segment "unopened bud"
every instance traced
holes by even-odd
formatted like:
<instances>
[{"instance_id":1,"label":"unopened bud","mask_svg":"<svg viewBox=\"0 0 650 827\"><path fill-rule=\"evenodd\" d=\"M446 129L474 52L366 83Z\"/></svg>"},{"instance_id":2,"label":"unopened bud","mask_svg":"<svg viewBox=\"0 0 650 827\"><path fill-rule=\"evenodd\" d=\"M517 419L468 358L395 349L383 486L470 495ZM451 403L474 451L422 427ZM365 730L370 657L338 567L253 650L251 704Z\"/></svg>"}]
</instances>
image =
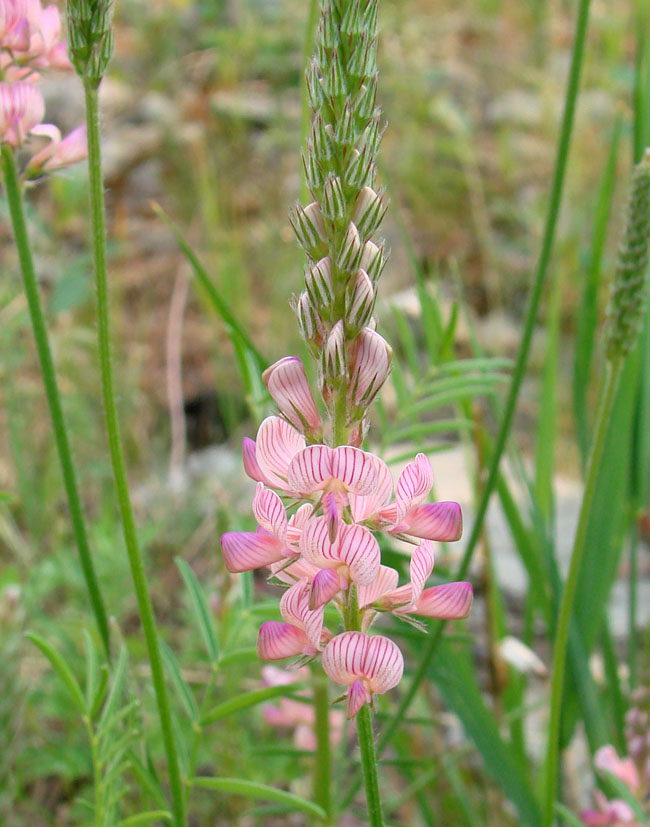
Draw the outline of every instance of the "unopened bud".
<instances>
[{"instance_id":1,"label":"unopened bud","mask_svg":"<svg viewBox=\"0 0 650 827\"><path fill-rule=\"evenodd\" d=\"M367 32L364 31L360 36L354 39L354 45L353 50L347 65L347 71L350 76L357 78L361 78L365 76L364 68L367 62L367 54L369 41Z\"/></svg>"},{"instance_id":2,"label":"unopened bud","mask_svg":"<svg viewBox=\"0 0 650 827\"><path fill-rule=\"evenodd\" d=\"M365 271L360 269L350 287L346 299L346 318L349 324L355 327L360 328L366 326L371 319L375 303L375 292L373 284Z\"/></svg>"},{"instance_id":3,"label":"unopened bud","mask_svg":"<svg viewBox=\"0 0 650 827\"><path fill-rule=\"evenodd\" d=\"M328 73L323 79L323 84L324 90L328 96L336 100L339 100L345 97L347 92L344 73L340 58L339 50L335 49L332 54Z\"/></svg>"},{"instance_id":4,"label":"unopened bud","mask_svg":"<svg viewBox=\"0 0 650 827\"><path fill-rule=\"evenodd\" d=\"M344 271L350 273L354 272L358 267L362 251L361 241L357 227L352 221L348 226L337 255L336 262L339 268Z\"/></svg>"},{"instance_id":5,"label":"unopened bud","mask_svg":"<svg viewBox=\"0 0 650 827\"><path fill-rule=\"evenodd\" d=\"M372 35L376 32L377 24L377 0L369 0L364 11L361 24L361 28L365 31L369 31Z\"/></svg>"},{"instance_id":6,"label":"unopened bud","mask_svg":"<svg viewBox=\"0 0 650 827\"><path fill-rule=\"evenodd\" d=\"M326 252L326 246L325 242L326 232L322 214L318 202L312 202L306 208L298 205L290 212L289 219L299 243L312 258L316 259Z\"/></svg>"},{"instance_id":7,"label":"unopened bud","mask_svg":"<svg viewBox=\"0 0 650 827\"><path fill-rule=\"evenodd\" d=\"M322 169L316 158L312 141L309 139L306 150L302 152L302 159L306 182L309 189L312 194L318 191L323 185L324 181L324 177Z\"/></svg>"},{"instance_id":8,"label":"unopened bud","mask_svg":"<svg viewBox=\"0 0 650 827\"><path fill-rule=\"evenodd\" d=\"M361 236L366 238L373 235L380 225L386 212L387 206L382 194L378 194L371 187L364 187L359 194L356 201L353 214L353 219L358 229Z\"/></svg>"},{"instance_id":9,"label":"unopened bud","mask_svg":"<svg viewBox=\"0 0 650 827\"><path fill-rule=\"evenodd\" d=\"M369 119L375 115L376 101L377 75L376 72L372 77L368 78L366 82L361 88L354 103L354 110L358 118L365 119Z\"/></svg>"},{"instance_id":10,"label":"unopened bud","mask_svg":"<svg viewBox=\"0 0 650 827\"><path fill-rule=\"evenodd\" d=\"M78 75L90 83L93 88L98 87L104 75L113 52L113 33L112 28L113 0L68 0L66 7L68 38L68 48L70 59Z\"/></svg>"},{"instance_id":11,"label":"unopened bud","mask_svg":"<svg viewBox=\"0 0 650 827\"><path fill-rule=\"evenodd\" d=\"M295 309L299 327L302 336L308 344L319 349L322 347L325 335L325 328L322 320L320 316L314 308L306 291L303 291L296 302Z\"/></svg>"},{"instance_id":12,"label":"unopened bud","mask_svg":"<svg viewBox=\"0 0 650 827\"><path fill-rule=\"evenodd\" d=\"M328 256L319 260L307 273L305 277L305 281L307 292L314 307L330 307L334 299L334 292L332 274L332 267L331 258Z\"/></svg>"},{"instance_id":13,"label":"unopened bud","mask_svg":"<svg viewBox=\"0 0 650 827\"><path fill-rule=\"evenodd\" d=\"M309 64L305 73L308 101L310 106L313 111L317 111L321 107L324 102L325 98L322 87L321 82L318 65L316 61L312 59Z\"/></svg>"},{"instance_id":14,"label":"unopened bud","mask_svg":"<svg viewBox=\"0 0 650 827\"><path fill-rule=\"evenodd\" d=\"M650 149L646 149L643 159L634 169L628 201L627 218L621 243L619 247L616 270L611 290L608 311L608 334L606 344L606 352L609 359L623 358L635 347L644 316L647 292L647 280L646 276L649 256L650 230Z\"/></svg>"},{"instance_id":15,"label":"unopened bud","mask_svg":"<svg viewBox=\"0 0 650 827\"><path fill-rule=\"evenodd\" d=\"M297 357L285 357L272 365L264 371L262 378L279 410L288 422L302 432L319 429L321 424L319 413L310 390L309 382L302 361Z\"/></svg>"},{"instance_id":16,"label":"unopened bud","mask_svg":"<svg viewBox=\"0 0 650 827\"><path fill-rule=\"evenodd\" d=\"M338 221L344 217L346 208L346 203L341 180L338 176L330 175L326 180L323 187L322 211L326 218L332 221Z\"/></svg>"},{"instance_id":17,"label":"unopened bud","mask_svg":"<svg viewBox=\"0 0 650 827\"><path fill-rule=\"evenodd\" d=\"M332 129L331 125L325 123L321 115L319 113L314 119L312 127L312 141L316 158L321 163L331 160L334 156L334 145L331 133Z\"/></svg>"},{"instance_id":18,"label":"unopened bud","mask_svg":"<svg viewBox=\"0 0 650 827\"><path fill-rule=\"evenodd\" d=\"M384 269L386 263L386 259L383 252L383 244L381 248L371 241L367 241L364 246L360 264L361 268L364 269L373 282L376 283Z\"/></svg>"},{"instance_id":19,"label":"unopened bud","mask_svg":"<svg viewBox=\"0 0 650 827\"><path fill-rule=\"evenodd\" d=\"M353 187L360 189L370 184L373 179L373 160L366 146L360 153L357 149L353 150L347 163L344 175L347 184Z\"/></svg>"},{"instance_id":20,"label":"unopened bud","mask_svg":"<svg viewBox=\"0 0 650 827\"><path fill-rule=\"evenodd\" d=\"M323 351L322 362L323 375L325 379L337 381L346 376L345 336L343 321L338 321L332 329L328 337Z\"/></svg>"},{"instance_id":21,"label":"unopened bud","mask_svg":"<svg viewBox=\"0 0 650 827\"><path fill-rule=\"evenodd\" d=\"M319 26L319 35L322 45L328 50L333 50L339 46L339 36L331 4L326 4L321 11L321 18Z\"/></svg>"},{"instance_id":22,"label":"unopened bud","mask_svg":"<svg viewBox=\"0 0 650 827\"><path fill-rule=\"evenodd\" d=\"M353 351L351 355L351 381L349 395L351 403L358 408L360 413L365 411L384 383L389 374L392 357L392 350L386 341L375 331L366 326L361 332L355 341Z\"/></svg>"},{"instance_id":23,"label":"unopened bud","mask_svg":"<svg viewBox=\"0 0 650 827\"><path fill-rule=\"evenodd\" d=\"M349 2L346 9L340 24L341 31L347 35L358 35L361 31L362 17L360 7L360 0L354 0L354 2Z\"/></svg>"},{"instance_id":24,"label":"unopened bud","mask_svg":"<svg viewBox=\"0 0 650 827\"><path fill-rule=\"evenodd\" d=\"M342 115L338 121L336 127L334 134L334 139L339 146L349 146L354 144L358 136L355 121L355 114L350 101L346 101Z\"/></svg>"}]
</instances>

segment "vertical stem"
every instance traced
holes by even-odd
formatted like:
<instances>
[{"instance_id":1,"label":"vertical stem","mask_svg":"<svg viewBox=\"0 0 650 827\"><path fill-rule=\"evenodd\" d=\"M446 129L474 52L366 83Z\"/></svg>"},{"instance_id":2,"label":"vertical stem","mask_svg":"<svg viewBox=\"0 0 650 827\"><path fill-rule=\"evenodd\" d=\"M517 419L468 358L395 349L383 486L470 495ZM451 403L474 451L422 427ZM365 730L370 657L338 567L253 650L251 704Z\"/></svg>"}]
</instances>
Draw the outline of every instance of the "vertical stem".
<instances>
[{"instance_id":1,"label":"vertical stem","mask_svg":"<svg viewBox=\"0 0 650 827\"><path fill-rule=\"evenodd\" d=\"M638 672L637 663L637 618L638 596L638 547L639 533L636 523L637 515L633 513L631 534L629 540L629 563L628 586L628 651L629 685L630 689L636 688Z\"/></svg>"},{"instance_id":2,"label":"vertical stem","mask_svg":"<svg viewBox=\"0 0 650 827\"><path fill-rule=\"evenodd\" d=\"M328 680L319 666L312 668L312 683L313 701L315 716L315 731L317 742L314 765L314 801L321 806L327 815L327 822L331 822L332 814L331 787L331 749L329 719Z\"/></svg>"},{"instance_id":3,"label":"vertical stem","mask_svg":"<svg viewBox=\"0 0 650 827\"><path fill-rule=\"evenodd\" d=\"M102 391L107 434L114 478L124 537L148 653L168 767L175 827L184 827L186 822L183 789L154 614L138 539L130 497L117 415L111 358L108 281L106 254L105 210L102 177L98 101L98 90L85 78L84 83L88 140L88 158L93 249L97 296L98 338Z\"/></svg>"},{"instance_id":4,"label":"vertical stem","mask_svg":"<svg viewBox=\"0 0 650 827\"><path fill-rule=\"evenodd\" d=\"M612 409L614 403L623 361L619 358L608 364L604 388L594 428L594 436L587 468L585 486L572 552L569 569L560 604L553 654L549 730L549 737L545 765L544 827L550 827L553 821L557 784L561 711L570 624L589 522Z\"/></svg>"},{"instance_id":5,"label":"vertical stem","mask_svg":"<svg viewBox=\"0 0 650 827\"><path fill-rule=\"evenodd\" d=\"M65 422L58 384L29 243L20 187L17 176L13 152L7 145L2 147L2 161L5 184L15 239L18 251L24 287L46 395L47 399L70 512L71 522L86 585L95 619L107 658L110 659L109 629L106 612L92 558L73 459Z\"/></svg>"},{"instance_id":6,"label":"vertical stem","mask_svg":"<svg viewBox=\"0 0 650 827\"><path fill-rule=\"evenodd\" d=\"M371 713L368 705L364 704L357 714L357 725L363 775L366 792L368 818L371 827L383 827L384 822L378 784L376 755L372 729Z\"/></svg>"}]
</instances>

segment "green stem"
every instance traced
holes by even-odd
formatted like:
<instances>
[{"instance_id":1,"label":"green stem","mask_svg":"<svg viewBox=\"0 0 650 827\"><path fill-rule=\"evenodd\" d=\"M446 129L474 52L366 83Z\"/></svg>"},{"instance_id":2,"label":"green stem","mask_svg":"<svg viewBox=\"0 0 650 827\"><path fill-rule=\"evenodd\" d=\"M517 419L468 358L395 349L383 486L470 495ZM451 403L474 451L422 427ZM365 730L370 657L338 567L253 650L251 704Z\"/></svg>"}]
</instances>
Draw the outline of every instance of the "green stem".
<instances>
[{"instance_id":1,"label":"green stem","mask_svg":"<svg viewBox=\"0 0 650 827\"><path fill-rule=\"evenodd\" d=\"M331 750L329 720L328 682L320 667L313 667L312 672L312 687L315 718L315 731L317 743L314 765L314 801L321 806L327 815L327 822L331 822L332 814L331 787Z\"/></svg>"},{"instance_id":2,"label":"green stem","mask_svg":"<svg viewBox=\"0 0 650 827\"><path fill-rule=\"evenodd\" d=\"M589 14L590 0L580 0L562 121L559 135L555 168L541 251L529 297L523 333L499 429L490 462L487 480L476 514L472 529L456 579L463 579L469 568L479 539L491 496L499 478L499 469L501 460L511 428L520 388L525 374L537 316L547 277L554 242L568 159L583 60ZM446 623L441 620L425 644L421 658L407 690L393 718L384 731L377 746L380 754L393 737L408 709L422 681L435 654ZM343 802L349 802L358 788L355 782Z\"/></svg>"},{"instance_id":3,"label":"green stem","mask_svg":"<svg viewBox=\"0 0 650 827\"><path fill-rule=\"evenodd\" d=\"M549 730L549 737L545 765L545 794L544 827L550 827L553 821L557 784L561 712L570 625L588 527L611 414L614 403L623 362L620 358L609 364L603 392L594 428L594 436L586 473L585 487L571 556L569 569L560 604L553 654Z\"/></svg>"},{"instance_id":4,"label":"green stem","mask_svg":"<svg viewBox=\"0 0 650 827\"><path fill-rule=\"evenodd\" d=\"M366 794L368 819L371 827L382 827L384 823L382 811L377 773L377 762L373 737L371 713L368 705L364 704L357 714L357 723L358 737L361 755L361 761Z\"/></svg>"},{"instance_id":5,"label":"green stem","mask_svg":"<svg viewBox=\"0 0 650 827\"><path fill-rule=\"evenodd\" d=\"M110 661L110 642L107 616L92 558L73 459L65 422L55 369L30 248L19 182L12 150L7 146L2 147L2 159L5 185L27 301L46 395L47 399L69 507L72 526L81 564L94 616L107 657Z\"/></svg>"},{"instance_id":6,"label":"green stem","mask_svg":"<svg viewBox=\"0 0 650 827\"><path fill-rule=\"evenodd\" d=\"M106 254L105 210L101 166L98 90L86 79L84 83L88 140L88 159L94 264L96 280L99 354L103 400L109 448L124 537L150 664L167 762L175 825L184 827L186 821L183 788L154 614L141 553L138 542L134 516L131 503L117 415L111 359L108 281Z\"/></svg>"}]
</instances>

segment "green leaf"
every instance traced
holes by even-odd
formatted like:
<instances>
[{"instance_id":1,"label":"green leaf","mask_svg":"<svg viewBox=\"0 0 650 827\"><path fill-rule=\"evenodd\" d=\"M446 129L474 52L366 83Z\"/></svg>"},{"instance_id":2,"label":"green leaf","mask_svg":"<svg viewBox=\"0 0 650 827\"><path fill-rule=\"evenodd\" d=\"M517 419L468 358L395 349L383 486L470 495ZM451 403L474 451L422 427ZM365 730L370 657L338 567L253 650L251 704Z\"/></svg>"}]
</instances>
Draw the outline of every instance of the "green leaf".
<instances>
[{"instance_id":1,"label":"green leaf","mask_svg":"<svg viewBox=\"0 0 650 827\"><path fill-rule=\"evenodd\" d=\"M223 654L220 658L218 664L220 668L226 668L233 664L249 663L258 662L259 658L255 647L249 647L235 650Z\"/></svg>"},{"instance_id":2,"label":"green leaf","mask_svg":"<svg viewBox=\"0 0 650 827\"><path fill-rule=\"evenodd\" d=\"M542 822L541 812L535 796L529 785L522 767L514 752L501 736L495 722L494 715L485 704L471 664L466 656L461 656L444 640L438 650L438 654L427 672L440 691L447 705L460 719L467 734L483 758L485 769L501 787L518 811L520 823L529 827L538 827Z\"/></svg>"},{"instance_id":3,"label":"green leaf","mask_svg":"<svg viewBox=\"0 0 650 827\"><path fill-rule=\"evenodd\" d=\"M187 683L182 675L180 667L176 658L169 646L161 639L159 642L162 656L167 672L172 681L175 691L189 718L194 721L198 719L199 715L198 707L194 697Z\"/></svg>"},{"instance_id":4,"label":"green leaf","mask_svg":"<svg viewBox=\"0 0 650 827\"><path fill-rule=\"evenodd\" d=\"M616 795L625 801L632 810L641 825L647 821L647 815L645 814L640 802L636 799L627 785L622 780L612 773L606 770L598 769L599 774Z\"/></svg>"},{"instance_id":5,"label":"green leaf","mask_svg":"<svg viewBox=\"0 0 650 827\"><path fill-rule=\"evenodd\" d=\"M94 694L89 704L90 708L89 714L91 721L95 722L103 704L108 686L110 673L109 669L107 664L101 664L98 683Z\"/></svg>"},{"instance_id":6,"label":"green leaf","mask_svg":"<svg viewBox=\"0 0 650 827\"><path fill-rule=\"evenodd\" d=\"M172 814L166 810L157 810L140 813L129 817L118 822L116 827L134 827L138 825L150 824L154 821L162 820L170 823L174 820Z\"/></svg>"},{"instance_id":7,"label":"green leaf","mask_svg":"<svg viewBox=\"0 0 650 827\"><path fill-rule=\"evenodd\" d=\"M266 800L284 805L293 810L301 811L321 819L326 819L326 813L321 807L308 800L283 790L243 779L229 778L214 778L198 777L190 780L191 785L198 787L250 798Z\"/></svg>"},{"instance_id":8,"label":"green leaf","mask_svg":"<svg viewBox=\"0 0 650 827\"><path fill-rule=\"evenodd\" d=\"M584 827L583 822L573 813L566 807L557 801L555 804L555 811L568 823L569 827Z\"/></svg>"},{"instance_id":9,"label":"green leaf","mask_svg":"<svg viewBox=\"0 0 650 827\"><path fill-rule=\"evenodd\" d=\"M122 647L118 660L113 673L110 690L102 711L98 726L98 733L111 725L111 720L116 708L126 677L127 652L125 647Z\"/></svg>"},{"instance_id":10,"label":"green leaf","mask_svg":"<svg viewBox=\"0 0 650 827\"><path fill-rule=\"evenodd\" d=\"M176 558L176 563L187 590L193 614L209 656L212 663L216 663L218 659L218 646L209 610L196 576L188 564L181 558Z\"/></svg>"},{"instance_id":11,"label":"green leaf","mask_svg":"<svg viewBox=\"0 0 650 827\"><path fill-rule=\"evenodd\" d=\"M82 690L69 667L61 655L52 647L50 643L36 633L30 632L26 632L26 637L37 646L49 661L52 667L58 675L66 687L77 708L82 715L86 715L87 709Z\"/></svg>"},{"instance_id":12,"label":"green leaf","mask_svg":"<svg viewBox=\"0 0 650 827\"><path fill-rule=\"evenodd\" d=\"M136 776L141 787L147 791L157 805L163 808L167 805L165 796L156 777L132 751L129 753L129 765L132 771Z\"/></svg>"},{"instance_id":13,"label":"green leaf","mask_svg":"<svg viewBox=\"0 0 650 827\"><path fill-rule=\"evenodd\" d=\"M87 709L91 709L93 699L96 693L99 677L99 668L97 651L91 636L87 629L83 629L84 643L86 654L86 671L85 694L85 705Z\"/></svg>"},{"instance_id":14,"label":"green leaf","mask_svg":"<svg viewBox=\"0 0 650 827\"><path fill-rule=\"evenodd\" d=\"M287 686L273 686L244 693L232 698L218 705L204 715L200 722L202 726L208 725L238 711L252 707L276 697L290 696L305 686L300 683L295 683Z\"/></svg>"}]
</instances>

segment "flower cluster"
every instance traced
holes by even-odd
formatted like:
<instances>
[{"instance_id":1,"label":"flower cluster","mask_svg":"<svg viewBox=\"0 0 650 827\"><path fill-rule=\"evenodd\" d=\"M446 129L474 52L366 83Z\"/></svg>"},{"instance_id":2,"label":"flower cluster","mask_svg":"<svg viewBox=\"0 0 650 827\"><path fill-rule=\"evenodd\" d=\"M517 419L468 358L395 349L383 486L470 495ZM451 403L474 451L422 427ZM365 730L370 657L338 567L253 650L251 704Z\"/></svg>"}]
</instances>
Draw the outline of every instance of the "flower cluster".
<instances>
[{"instance_id":1,"label":"flower cluster","mask_svg":"<svg viewBox=\"0 0 650 827\"><path fill-rule=\"evenodd\" d=\"M609 773L619 779L629 790L631 794L639 803L639 807L647 806L650 796L650 740L648 707L650 700L650 693L644 689L637 689L632 696L633 705L626 714L624 734L628 755L621 759L612 745L607 745L597 751L594 762L596 769L602 772ZM643 827L630 805L622 799L607 799L603 792L597 790L594 795L597 809L584 810L580 814L582 822L590 827Z\"/></svg>"},{"instance_id":2,"label":"flower cluster","mask_svg":"<svg viewBox=\"0 0 650 827\"><path fill-rule=\"evenodd\" d=\"M274 579L287 587L279 605L283 620L265 622L259 630L258 653L265 660L321 657L326 674L346 689L348 718L399 683L404 667L402 654L392 639L368 633L379 612L413 621L414 616L460 619L470 613L472 586L464 581L425 588L434 565L433 542L458 540L462 530L462 516L457 502L426 502L434 481L429 460L421 454L402 471L395 485L386 463L361 447L367 432L367 410L389 375L392 352L373 319L377 283L386 262L383 244L373 239L386 210L385 194L375 189L376 156L381 137L380 113L376 106L376 0L323 0L316 53L306 74L312 112L312 131L303 155L305 175L313 200L292 210L290 218L296 237L306 256L305 289L293 302L303 339L317 362L317 378L327 416L322 417L300 358L284 357L265 371L263 378L280 415L270 416L260 424L256 440L243 439L243 456L246 473L258 483L252 506L258 525L257 532L232 532L221 537L226 569L236 573L268 566ZM410 541L415 547L410 563L410 583L399 586L397 570L382 565L378 533ZM327 605L334 605L342 619L343 631L329 629L325 622Z\"/></svg>"},{"instance_id":3,"label":"flower cluster","mask_svg":"<svg viewBox=\"0 0 650 827\"><path fill-rule=\"evenodd\" d=\"M26 175L33 178L41 174L77 162L87 155L85 126L80 126L64 138L58 128L52 124L44 123L45 105L38 83L40 71L44 69L71 69L66 50L66 43L61 38L61 23L58 8L52 4L43 9L39 0L0 0L0 144L15 148L22 146L30 136L46 138L47 144L32 157L27 166Z\"/></svg>"}]
</instances>

